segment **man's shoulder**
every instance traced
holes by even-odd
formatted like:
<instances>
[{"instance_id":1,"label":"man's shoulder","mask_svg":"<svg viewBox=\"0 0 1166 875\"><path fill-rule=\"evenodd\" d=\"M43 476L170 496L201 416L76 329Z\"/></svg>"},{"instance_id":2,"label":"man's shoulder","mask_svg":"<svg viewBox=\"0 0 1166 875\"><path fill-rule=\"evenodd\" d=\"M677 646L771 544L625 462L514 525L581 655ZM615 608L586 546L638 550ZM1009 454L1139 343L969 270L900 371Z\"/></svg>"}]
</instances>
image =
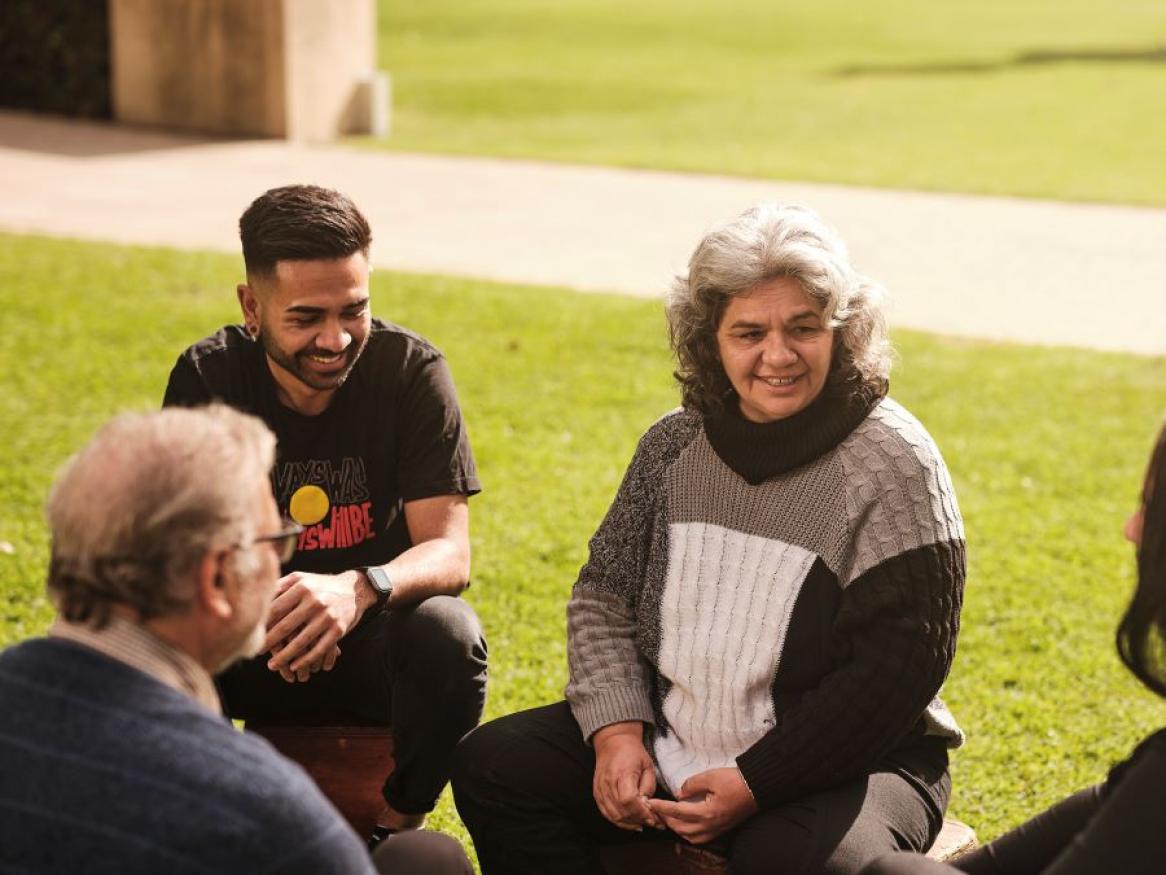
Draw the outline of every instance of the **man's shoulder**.
<instances>
[{"instance_id":1,"label":"man's shoulder","mask_svg":"<svg viewBox=\"0 0 1166 875\"><path fill-rule=\"evenodd\" d=\"M263 412L270 409L274 403L275 391L262 346L239 325L228 325L187 347L178 358L170 373L163 399L164 406L198 406L214 400L267 419Z\"/></svg>"},{"instance_id":2,"label":"man's shoulder","mask_svg":"<svg viewBox=\"0 0 1166 875\"><path fill-rule=\"evenodd\" d=\"M192 381L215 397L221 397L229 403L238 404L241 399L232 397L242 392L254 382L254 374L264 365L259 345L240 325L227 325L210 335L192 344L181 353L170 378L170 389L180 389Z\"/></svg>"},{"instance_id":3,"label":"man's shoulder","mask_svg":"<svg viewBox=\"0 0 1166 875\"><path fill-rule=\"evenodd\" d=\"M226 719L141 672L73 642L49 638L20 643L0 655L0 763L7 785L0 795L18 805L32 797L51 804L52 817L27 823L29 853L40 853L45 833L80 822L89 826L76 845L97 852L116 836L132 832L136 837L134 864L127 856L125 871L144 871L141 865L172 858L183 872L195 868L238 873L262 862L262 848L279 848L291 858L326 853L348 861L338 871L360 871L361 846L304 771L277 753L264 739L237 730ZM122 790L97 813L84 811L85 801L114 782ZM61 849L60 860L70 859L70 849ZM15 722L4 719L19 712Z\"/></svg>"},{"instance_id":4,"label":"man's shoulder","mask_svg":"<svg viewBox=\"0 0 1166 875\"><path fill-rule=\"evenodd\" d=\"M408 328L374 318L367 343L342 392L350 398L367 398L371 396L383 399L389 409L396 405L415 405L435 396L443 397L453 392L451 374L441 350L425 337Z\"/></svg>"},{"instance_id":5,"label":"man's shoulder","mask_svg":"<svg viewBox=\"0 0 1166 875\"><path fill-rule=\"evenodd\" d=\"M111 657L78 643L60 638L42 637L27 640L6 649L0 655L0 686L18 687L23 691L44 690L56 698L65 698L72 691L85 695L103 695L94 691L94 684L105 684L116 690L125 687L133 687L133 696L140 697L147 691L154 690L165 696L186 698L143 672ZM103 700L111 705L116 703L116 697L106 695Z\"/></svg>"}]
</instances>

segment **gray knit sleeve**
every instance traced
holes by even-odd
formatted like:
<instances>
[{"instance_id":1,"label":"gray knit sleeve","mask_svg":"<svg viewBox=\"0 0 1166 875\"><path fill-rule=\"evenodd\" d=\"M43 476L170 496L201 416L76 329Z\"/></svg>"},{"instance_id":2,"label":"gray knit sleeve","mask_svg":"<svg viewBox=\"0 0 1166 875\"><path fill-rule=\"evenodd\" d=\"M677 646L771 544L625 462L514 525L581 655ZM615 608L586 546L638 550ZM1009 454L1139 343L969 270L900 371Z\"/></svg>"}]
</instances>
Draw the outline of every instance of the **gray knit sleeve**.
<instances>
[{"instance_id":1,"label":"gray knit sleeve","mask_svg":"<svg viewBox=\"0 0 1166 875\"><path fill-rule=\"evenodd\" d=\"M650 696L653 673L636 645L638 597L646 575L653 526L658 524L663 497L664 470L699 426L699 419L689 412L676 412L660 420L641 440L611 507L589 544L590 557L581 570L567 608L569 681L565 695L585 738L589 739L598 729L614 723L628 721L655 722Z\"/></svg>"}]
</instances>

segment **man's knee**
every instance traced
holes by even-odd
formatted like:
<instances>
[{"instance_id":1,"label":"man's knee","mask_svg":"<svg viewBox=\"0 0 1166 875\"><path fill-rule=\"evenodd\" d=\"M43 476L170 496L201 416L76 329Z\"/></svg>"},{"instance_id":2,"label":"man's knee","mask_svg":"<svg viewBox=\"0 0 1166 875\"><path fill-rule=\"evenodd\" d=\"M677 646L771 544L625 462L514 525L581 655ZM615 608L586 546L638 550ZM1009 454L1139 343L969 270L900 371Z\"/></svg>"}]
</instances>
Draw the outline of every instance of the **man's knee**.
<instances>
[{"instance_id":1,"label":"man's knee","mask_svg":"<svg viewBox=\"0 0 1166 875\"><path fill-rule=\"evenodd\" d=\"M472 608L463 599L447 596L433 596L413 606L389 612L388 620L395 649L408 662L423 662L428 669L444 669L455 672L467 667L475 673L484 669L486 658L486 646L480 622Z\"/></svg>"}]
</instances>

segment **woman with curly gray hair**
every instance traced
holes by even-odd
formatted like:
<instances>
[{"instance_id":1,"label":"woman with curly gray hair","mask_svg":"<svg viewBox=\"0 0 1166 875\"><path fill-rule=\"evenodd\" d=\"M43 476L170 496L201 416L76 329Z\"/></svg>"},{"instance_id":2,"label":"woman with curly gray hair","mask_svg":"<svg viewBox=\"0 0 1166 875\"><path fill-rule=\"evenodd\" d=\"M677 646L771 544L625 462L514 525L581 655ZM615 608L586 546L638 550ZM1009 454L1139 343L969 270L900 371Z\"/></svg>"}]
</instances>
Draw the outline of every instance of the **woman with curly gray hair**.
<instances>
[{"instance_id":1,"label":"woman with curly gray hair","mask_svg":"<svg viewBox=\"0 0 1166 875\"><path fill-rule=\"evenodd\" d=\"M460 811L473 836L484 872L599 872L598 846L607 842L679 839L723 852L735 873L855 872L880 853L896 849L925 850L939 833L950 789L946 753L963 735L936 694L952 663L964 580L964 532L950 479L936 445L916 419L887 396L889 360L879 288L852 270L843 242L814 213L801 207L765 204L707 233L674 289L667 309L684 407L660 419L642 438L622 485L591 545L568 606L569 682L564 703L513 715L476 730L460 747L453 781Z\"/></svg>"},{"instance_id":2,"label":"woman with curly gray hair","mask_svg":"<svg viewBox=\"0 0 1166 875\"><path fill-rule=\"evenodd\" d=\"M676 375L682 389L682 404L707 415L719 415L735 391L747 417L757 387L744 387L735 383L724 354L733 356L737 345L722 340L742 334L723 319L732 302L735 316L750 303L757 310L784 289L808 312L819 331L812 335L803 325L792 331L790 351L806 338L830 352L825 372L817 372L818 357L809 355L815 366L813 378L781 394L793 400L772 408L786 417L814 399L828 374L871 396L885 394L890 367L890 353L882 309L883 289L852 270L844 243L812 211L796 205L762 204L705 235L690 260L688 275L677 278L667 307L672 345L679 365Z\"/></svg>"}]
</instances>

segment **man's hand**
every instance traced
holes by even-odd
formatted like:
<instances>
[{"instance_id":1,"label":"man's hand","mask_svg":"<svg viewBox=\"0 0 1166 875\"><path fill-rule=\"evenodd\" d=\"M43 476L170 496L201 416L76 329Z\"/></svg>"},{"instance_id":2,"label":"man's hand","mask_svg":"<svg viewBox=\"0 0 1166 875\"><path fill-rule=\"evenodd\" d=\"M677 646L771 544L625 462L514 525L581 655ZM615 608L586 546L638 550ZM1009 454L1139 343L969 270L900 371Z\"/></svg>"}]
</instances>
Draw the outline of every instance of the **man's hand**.
<instances>
[{"instance_id":1,"label":"man's hand","mask_svg":"<svg viewBox=\"0 0 1166 875\"><path fill-rule=\"evenodd\" d=\"M263 649L273 653L267 668L279 672L284 679L306 681L315 671L332 669L339 654L337 643L356 623L365 610L375 601L361 572L350 571L337 575L326 575L292 571L278 582L268 621L268 630Z\"/></svg>"},{"instance_id":2,"label":"man's hand","mask_svg":"<svg viewBox=\"0 0 1166 875\"><path fill-rule=\"evenodd\" d=\"M704 844L726 832L758 811L758 807L743 777L736 767L710 769L691 777L680 787L679 802L651 798L647 803L669 828L693 844Z\"/></svg>"},{"instance_id":3,"label":"man's hand","mask_svg":"<svg viewBox=\"0 0 1166 875\"><path fill-rule=\"evenodd\" d=\"M648 806L647 801L655 791L656 784L653 763L643 743L643 724L637 720L609 725L596 732L593 737L596 762L593 780L593 794L598 807L605 818L622 829L640 831L645 826L660 827L660 821Z\"/></svg>"},{"instance_id":4,"label":"man's hand","mask_svg":"<svg viewBox=\"0 0 1166 875\"><path fill-rule=\"evenodd\" d=\"M314 662L295 671L287 667L274 668L287 683L304 682L310 679L311 675L320 670L329 671L333 668L341 652L338 645L334 645L331 651L320 661ZM271 650L272 657L277 657L283 649L282 645L275 645ZM269 667L273 664L274 660L269 660Z\"/></svg>"}]
</instances>

